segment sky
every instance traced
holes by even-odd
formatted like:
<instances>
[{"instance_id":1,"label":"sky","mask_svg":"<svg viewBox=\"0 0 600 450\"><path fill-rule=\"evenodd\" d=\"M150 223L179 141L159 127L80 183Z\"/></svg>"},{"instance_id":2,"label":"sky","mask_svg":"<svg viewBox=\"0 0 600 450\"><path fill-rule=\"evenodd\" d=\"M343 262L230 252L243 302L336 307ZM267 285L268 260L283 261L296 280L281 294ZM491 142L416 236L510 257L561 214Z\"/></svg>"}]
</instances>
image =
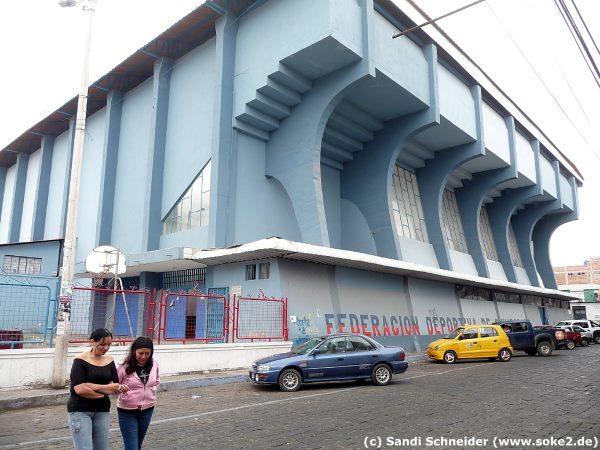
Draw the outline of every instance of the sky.
<instances>
[{"instance_id":1,"label":"sky","mask_svg":"<svg viewBox=\"0 0 600 450\"><path fill-rule=\"evenodd\" d=\"M555 232L551 242L551 257L553 265L581 264L592 256L600 256L600 238L597 231L600 224L600 208L596 197L600 193L600 89L594 82L552 0L489 0L441 20L438 24L524 111L576 165L585 178L584 185L579 191L580 220L562 226ZM3 63L0 72L2 95L0 110L0 148L3 148L33 125L77 95L81 72L86 20L80 5L73 8L61 8L56 0L0 1L0 39ZM90 63L90 83L98 79L171 25L201 4L202 0L97 0ZM575 0L596 41L600 46L600 0ZM430 16L437 17L471 2L471 0L415 0Z\"/></svg>"}]
</instances>

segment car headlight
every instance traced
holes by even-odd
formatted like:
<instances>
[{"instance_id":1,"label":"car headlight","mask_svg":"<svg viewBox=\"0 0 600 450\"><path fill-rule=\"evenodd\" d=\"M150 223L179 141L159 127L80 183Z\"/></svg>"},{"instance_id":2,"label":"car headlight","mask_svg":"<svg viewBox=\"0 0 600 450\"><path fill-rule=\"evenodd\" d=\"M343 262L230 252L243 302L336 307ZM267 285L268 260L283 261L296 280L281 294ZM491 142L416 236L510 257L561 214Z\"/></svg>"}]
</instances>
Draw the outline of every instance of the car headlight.
<instances>
[{"instance_id":1,"label":"car headlight","mask_svg":"<svg viewBox=\"0 0 600 450\"><path fill-rule=\"evenodd\" d=\"M258 371L268 371L270 368L270 366L268 365L259 365L257 368Z\"/></svg>"},{"instance_id":2,"label":"car headlight","mask_svg":"<svg viewBox=\"0 0 600 450\"><path fill-rule=\"evenodd\" d=\"M435 351L439 350L439 345L436 345L433 350Z\"/></svg>"}]
</instances>

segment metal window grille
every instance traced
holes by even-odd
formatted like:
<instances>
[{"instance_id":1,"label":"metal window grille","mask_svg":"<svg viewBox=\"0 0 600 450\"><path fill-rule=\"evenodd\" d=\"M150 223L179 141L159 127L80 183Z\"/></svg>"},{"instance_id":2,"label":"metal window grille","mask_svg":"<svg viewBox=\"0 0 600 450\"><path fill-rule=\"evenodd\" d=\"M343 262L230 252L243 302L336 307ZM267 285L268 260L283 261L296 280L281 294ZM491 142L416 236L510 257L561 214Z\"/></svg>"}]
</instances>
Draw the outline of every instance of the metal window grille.
<instances>
[{"instance_id":1,"label":"metal window grille","mask_svg":"<svg viewBox=\"0 0 600 450\"><path fill-rule=\"evenodd\" d=\"M443 209L442 213L443 225L443 231L449 248L464 253L468 253L467 247L458 206L456 199L455 193L445 188L443 196Z\"/></svg>"},{"instance_id":2,"label":"metal window grille","mask_svg":"<svg viewBox=\"0 0 600 450\"><path fill-rule=\"evenodd\" d=\"M396 164L393 174L392 181L393 195L392 206L396 231L401 236L426 242L428 242L428 239L417 179L415 174L397 165Z\"/></svg>"},{"instance_id":3,"label":"metal window grille","mask_svg":"<svg viewBox=\"0 0 600 450\"><path fill-rule=\"evenodd\" d=\"M168 272L164 272L162 275L162 288L165 289L175 290L184 289L197 289L205 285L206 268L198 268L194 269L190 269Z\"/></svg>"},{"instance_id":4,"label":"metal window grille","mask_svg":"<svg viewBox=\"0 0 600 450\"><path fill-rule=\"evenodd\" d=\"M11 273L27 274L32 275L36 275L41 273L41 267L42 259L40 258L20 256L10 255L5 255L3 264L3 268L4 272Z\"/></svg>"},{"instance_id":5,"label":"metal window grille","mask_svg":"<svg viewBox=\"0 0 600 450\"><path fill-rule=\"evenodd\" d=\"M480 210L480 222L479 220L480 233L481 245L484 250L486 257L491 260L499 262L499 259L496 248L491 230L491 226L489 220L486 207L482 206Z\"/></svg>"},{"instance_id":6,"label":"metal window grille","mask_svg":"<svg viewBox=\"0 0 600 450\"><path fill-rule=\"evenodd\" d=\"M169 234L201 227L208 225L210 193L211 162L209 161L185 192L181 198L173 207L163 222L163 234Z\"/></svg>"}]
</instances>

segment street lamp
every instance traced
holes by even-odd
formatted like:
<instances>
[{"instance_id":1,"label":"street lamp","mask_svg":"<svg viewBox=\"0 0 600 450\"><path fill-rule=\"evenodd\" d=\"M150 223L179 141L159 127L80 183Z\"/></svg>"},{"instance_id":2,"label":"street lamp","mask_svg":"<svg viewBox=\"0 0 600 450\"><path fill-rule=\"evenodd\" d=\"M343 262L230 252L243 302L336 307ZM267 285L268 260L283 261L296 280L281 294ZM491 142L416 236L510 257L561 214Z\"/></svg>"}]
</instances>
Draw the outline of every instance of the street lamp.
<instances>
[{"instance_id":1,"label":"street lamp","mask_svg":"<svg viewBox=\"0 0 600 450\"><path fill-rule=\"evenodd\" d=\"M79 89L70 177L67 207L67 212L63 250L59 314L57 325L57 333L55 345L52 382L52 387L61 387L65 385L70 319L70 308L73 292L73 282L76 253L76 236L80 178L85 134L88 88L89 64L93 19L95 10L96 0L83 0L83 10L87 13L88 20L84 45L83 62ZM70 0L59 0L59 6L64 7L73 7L82 1Z\"/></svg>"}]
</instances>

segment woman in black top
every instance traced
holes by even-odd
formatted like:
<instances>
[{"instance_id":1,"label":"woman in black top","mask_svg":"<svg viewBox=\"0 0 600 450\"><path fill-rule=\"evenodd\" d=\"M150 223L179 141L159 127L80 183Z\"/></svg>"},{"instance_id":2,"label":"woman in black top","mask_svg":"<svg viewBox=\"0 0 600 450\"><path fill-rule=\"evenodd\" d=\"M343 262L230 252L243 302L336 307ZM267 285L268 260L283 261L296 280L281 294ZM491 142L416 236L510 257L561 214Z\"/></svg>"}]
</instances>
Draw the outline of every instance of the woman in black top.
<instances>
[{"instance_id":1,"label":"woman in black top","mask_svg":"<svg viewBox=\"0 0 600 450\"><path fill-rule=\"evenodd\" d=\"M110 402L108 395L127 391L127 386L118 384L118 376L115 364L112 357L106 354L112 343L112 333L105 329L95 329L90 336L92 348L76 356L71 369L70 397L67 406L69 427L71 431L75 450L106 450L108 443Z\"/></svg>"}]
</instances>

